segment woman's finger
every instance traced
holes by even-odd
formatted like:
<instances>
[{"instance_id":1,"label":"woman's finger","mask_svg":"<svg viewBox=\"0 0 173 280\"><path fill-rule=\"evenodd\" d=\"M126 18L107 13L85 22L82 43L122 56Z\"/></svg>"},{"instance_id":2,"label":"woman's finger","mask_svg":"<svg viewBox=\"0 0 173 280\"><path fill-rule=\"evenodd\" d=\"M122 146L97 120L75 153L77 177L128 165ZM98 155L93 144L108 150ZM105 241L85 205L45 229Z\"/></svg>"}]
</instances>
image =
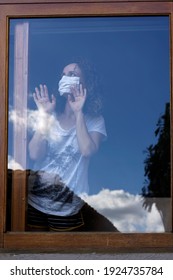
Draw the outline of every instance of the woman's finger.
<instances>
[{"instance_id":1,"label":"woman's finger","mask_svg":"<svg viewBox=\"0 0 173 280\"><path fill-rule=\"evenodd\" d=\"M46 85L45 84L43 88L44 90L44 97L47 98L48 98L48 89Z\"/></svg>"},{"instance_id":2,"label":"woman's finger","mask_svg":"<svg viewBox=\"0 0 173 280\"><path fill-rule=\"evenodd\" d=\"M83 93L83 97L86 98L87 92L86 88L84 88Z\"/></svg>"},{"instance_id":3,"label":"woman's finger","mask_svg":"<svg viewBox=\"0 0 173 280\"><path fill-rule=\"evenodd\" d=\"M35 98L38 100L41 98L40 93L38 88L36 86L35 91Z\"/></svg>"},{"instance_id":4,"label":"woman's finger","mask_svg":"<svg viewBox=\"0 0 173 280\"><path fill-rule=\"evenodd\" d=\"M83 87L81 83L79 86L79 94L83 96L84 94Z\"/></svg>"},{"instance_id":5,"label":"woman's finger","mask_svg":"<svg viewBox=\"0 0 173 280\"><path fill-rule=\"evenodd\" d=\"M40 94L41 98L44 98L45 96L45 92L44 88L42 84L40 84Z\"/></svg>"},{"instance_id":6,"label":"woman's finger","mask_svg":"<svg viewBox=\"0 0 173 280\"><path fill-rule=\"evenodd\" d=\"M52 93L51 98L52 104L56 104L56 99L54 95Z\"/></svg>"}]
</instances>

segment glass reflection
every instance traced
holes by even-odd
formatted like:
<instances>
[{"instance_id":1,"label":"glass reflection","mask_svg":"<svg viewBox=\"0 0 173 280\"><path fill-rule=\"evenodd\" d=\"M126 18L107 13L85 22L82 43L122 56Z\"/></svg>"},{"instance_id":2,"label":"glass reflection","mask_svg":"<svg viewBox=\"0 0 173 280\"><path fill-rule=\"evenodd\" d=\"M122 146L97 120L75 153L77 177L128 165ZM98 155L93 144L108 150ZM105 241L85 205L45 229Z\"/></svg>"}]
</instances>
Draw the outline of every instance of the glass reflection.
<instances>
[{"instance_id":1,"label":"glass reflection","mask_svg":"<svg viewBox=\"0 0 173 280\"><path fill-rule=\"evenodd\" d=\"M155 156L156 148L166 135L165 143L169 143L170 134L168 122L161 121L169 118L169 96L170 92L169 83L169 17L165 16L148 17L70 18L10 20L9 119L8 169L29 170L27 185L28 195L28 221L27 230L45 230L66 231L70 230L93 231L150 232L171 231L171 217L165 214L171 213L170 190L170 157L169 144L162 144L158 154L164 153L163 158ZM164 173L160 174L158 167L161 161L164 166ZM151 166L152 157L156 157L154 168ZM150 175L150 168L154 169L152 179Z\"/></svg>"}]
</instances>

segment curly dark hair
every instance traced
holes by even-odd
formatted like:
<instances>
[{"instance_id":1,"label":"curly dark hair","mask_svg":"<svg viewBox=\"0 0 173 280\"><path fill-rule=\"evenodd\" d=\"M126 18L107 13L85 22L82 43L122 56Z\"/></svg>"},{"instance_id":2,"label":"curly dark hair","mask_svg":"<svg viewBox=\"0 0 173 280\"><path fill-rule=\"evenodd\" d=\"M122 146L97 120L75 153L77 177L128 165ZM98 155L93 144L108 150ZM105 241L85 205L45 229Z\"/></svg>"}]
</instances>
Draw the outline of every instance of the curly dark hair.
<instances>
[{"instance_id":1,"label":"curly dark hair","mask_svg":"<svg viewBox=\"0 0 173 280\"><path fill-rule=\"evenodd\" d=\"M91 115L98 116L101 112L102 106L102 102L100 86L100 82L97 73L96 75L96 70L94 66L89 60L79 57L75 57L70 60L72 61L67 64L75 63L78 65L82 72L84 78L85 86L87 90L87 98L84 107L84 113ZM62 112L64 109L65 104L66 100L58 95L57 110L58 112Z\"/></svg>"}]
</instances>

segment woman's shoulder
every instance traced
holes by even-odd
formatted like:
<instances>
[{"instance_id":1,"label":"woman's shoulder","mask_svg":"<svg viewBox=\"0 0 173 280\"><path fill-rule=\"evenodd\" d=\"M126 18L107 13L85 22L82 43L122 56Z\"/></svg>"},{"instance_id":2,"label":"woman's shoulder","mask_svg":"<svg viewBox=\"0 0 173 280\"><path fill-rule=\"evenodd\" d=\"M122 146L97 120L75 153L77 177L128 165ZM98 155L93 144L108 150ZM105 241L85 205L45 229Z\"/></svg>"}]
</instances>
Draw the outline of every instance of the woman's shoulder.
<instances>
[{"instance_id":1,"label":"woman's shoulder","mask_svg":"<svg viewBox=\"0 0 173 280\"><path fill-rule=\"evenodd\" d=\"M92 115L86 114L85 117L86 122L91 123L100 122L104 122L104 118L103 115L99 114L100 115Z\"/></svg>"},{"instance_id":2,"label":"woman's shoulder","mask_svg":"<svg viewBox=\"0 0 173 280\"><path fill-rule=\"evenodd\" d=\"M101 130L105 130L105 124L104 117L101 115L95 116L87 115L85 116L86 124L89 130L96 130L100 131Z\"/></svg>"},{"instance_id":3,"label":"woman's shoulder","mask_svg":"<svg viewBox=\"0 0 173 280\"><path fill-rule=\"evenodd\" d=\"M104 118L102 114L90 114L86 113L85 116L86 119L90 120L103 119Z\"/></svg>"}]
</instances>

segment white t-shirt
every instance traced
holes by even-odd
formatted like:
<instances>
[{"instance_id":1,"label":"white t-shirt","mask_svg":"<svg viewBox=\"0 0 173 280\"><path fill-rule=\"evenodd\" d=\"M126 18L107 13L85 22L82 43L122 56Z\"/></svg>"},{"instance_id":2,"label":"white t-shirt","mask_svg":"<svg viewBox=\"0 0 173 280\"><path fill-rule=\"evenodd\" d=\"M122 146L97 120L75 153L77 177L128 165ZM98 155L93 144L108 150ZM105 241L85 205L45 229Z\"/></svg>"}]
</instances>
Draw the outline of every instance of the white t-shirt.
<instances>
[{"instance_id":1,"label":"white t-shirt","mask_svg":"<svg viewBox=\"0 0 173 280\"><path fill-rule=\"evenodd\" d=\"M29 179L28 202L30 205L43 212L49 214L63 216L72 215L76 214L83 205L83 201L80 197L83 193L88 193L88 172L89 158L82 156L78 146L76 132L76 128L74 127L68 130L62 128L57 120L49 127L49 137L47 137L48 145L48 149L46 157L44 158L42 162L36 162L34 170L37 170L31 174ZM88 132L99 132L106 138L106 132L104 120L102 116L92 118L85 115L85 120Z\"/></svg>"}]
</instances>

